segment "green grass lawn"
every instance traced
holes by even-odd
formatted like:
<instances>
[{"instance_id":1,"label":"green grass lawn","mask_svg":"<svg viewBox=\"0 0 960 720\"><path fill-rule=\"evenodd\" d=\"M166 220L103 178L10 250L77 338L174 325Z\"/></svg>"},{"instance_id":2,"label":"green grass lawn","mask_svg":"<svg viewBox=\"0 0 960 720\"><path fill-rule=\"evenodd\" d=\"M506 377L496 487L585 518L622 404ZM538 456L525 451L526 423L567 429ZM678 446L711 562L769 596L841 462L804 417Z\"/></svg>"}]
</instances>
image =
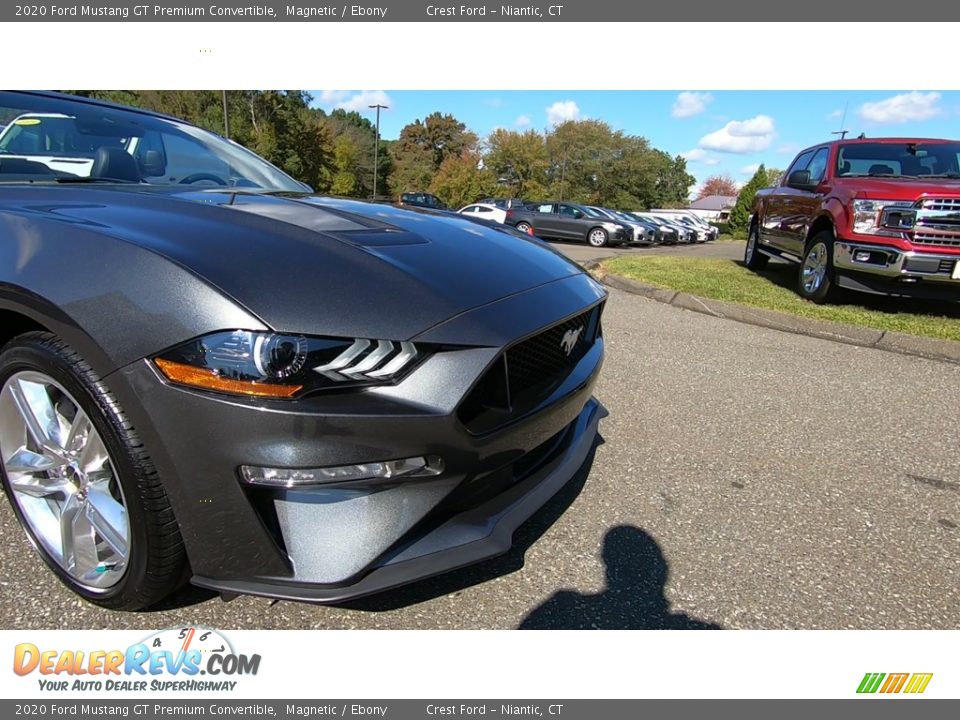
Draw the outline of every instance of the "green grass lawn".
<instances>
[{"instance_id":1,"label":"green grass lawn","mask_svg":"<svg viewBox=\"0 0 960 720\"><path fill-rule=\"evenodd\" d=\"M607 271L648 284L677 290L699 296L783 312L797 316L833 321L875 329L950 340L960 341L960 304L877 297L848 292L840 304L821 306L802 299L795 290L798 268L794 265L771 262L763 272L750 272L737 260L664 256L621 256L604 262L603 266Z\"/></svg>"}]
</instances>

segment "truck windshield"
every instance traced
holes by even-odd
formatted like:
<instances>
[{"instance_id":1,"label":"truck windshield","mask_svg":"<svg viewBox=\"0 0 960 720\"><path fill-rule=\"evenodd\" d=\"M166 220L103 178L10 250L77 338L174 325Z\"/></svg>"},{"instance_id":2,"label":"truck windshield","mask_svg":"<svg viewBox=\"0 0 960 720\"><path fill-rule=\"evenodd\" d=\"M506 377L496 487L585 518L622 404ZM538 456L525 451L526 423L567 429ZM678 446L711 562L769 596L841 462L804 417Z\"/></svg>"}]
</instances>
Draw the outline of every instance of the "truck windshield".
<instances>
[{"instance_id":1,"label":"truck windshield","mask_svg":"<svg viewBox=\"0 0 960 720\"><path fill-rule=\"evenodd\" d=\"M917 178L933 177L960 178L960 143L931 143L913 142L896 143L879 142L875 143L853 143L840 146L837 158L837 177L894 177Z\"/></svg>"}]
</instances>

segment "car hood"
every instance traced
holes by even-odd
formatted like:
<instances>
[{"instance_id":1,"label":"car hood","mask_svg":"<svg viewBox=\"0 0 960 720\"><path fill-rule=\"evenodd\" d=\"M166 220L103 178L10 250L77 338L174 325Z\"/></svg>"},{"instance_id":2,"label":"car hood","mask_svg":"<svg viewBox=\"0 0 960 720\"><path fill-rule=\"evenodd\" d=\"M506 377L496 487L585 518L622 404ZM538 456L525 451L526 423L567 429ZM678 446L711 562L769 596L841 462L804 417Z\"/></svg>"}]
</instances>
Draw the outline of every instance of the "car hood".
<instances>
[{"instance_id":1,"label":"car hood","mask_svg":"<svg viewBox=\"0 0 960 720\"><path fill-rule=\"evenodd\" d=\"M871 177L847 178L839 177L832 180L835 189L844 191L859 198L868 199L907 200L913 201L922 196L937 196L954 197L960 196L960 181L940 178L922 179L922 175L920 179L906 180L895 177Z\"/></svg>"},{"instance_id":2,"label":"car hood","mask_svg":"<svg viewBox=\"0 0 960 720\"><path fill-rule=\"evenodd\" d=\"M460 313L583 272L580 268L538 240L522 238L451 214L413 211L380 204L326 198L304 194L272 194L218 190L153 189L91 186L34 187L22 190L21 210L63 222L79 223L164 256L207 280L276 330L307 334L406 340Z\"/></svg>"}]
</instances>

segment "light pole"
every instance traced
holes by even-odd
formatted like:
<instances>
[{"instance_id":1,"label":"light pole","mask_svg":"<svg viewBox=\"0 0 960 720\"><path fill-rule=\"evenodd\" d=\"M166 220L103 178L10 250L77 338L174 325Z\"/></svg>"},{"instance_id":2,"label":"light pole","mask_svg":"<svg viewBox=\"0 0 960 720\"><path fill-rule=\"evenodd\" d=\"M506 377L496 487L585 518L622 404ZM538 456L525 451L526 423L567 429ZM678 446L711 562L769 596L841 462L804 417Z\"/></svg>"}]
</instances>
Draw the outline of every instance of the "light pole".
<instances>
[{"instance_id":1,"label":"light pole","mask_svg":"<svg viewBox=\"0 0 960 720\"><path fill-rule=\"evenodd\" d=\"M379 139L380 113L381 109L388 109L388 106L384 105L378 103L378 104L369 105L368 108L376 110L376 130L375 145L373 187L373 199L376 200L377 195L378 163Z\"/></svg>"}]
</instances>

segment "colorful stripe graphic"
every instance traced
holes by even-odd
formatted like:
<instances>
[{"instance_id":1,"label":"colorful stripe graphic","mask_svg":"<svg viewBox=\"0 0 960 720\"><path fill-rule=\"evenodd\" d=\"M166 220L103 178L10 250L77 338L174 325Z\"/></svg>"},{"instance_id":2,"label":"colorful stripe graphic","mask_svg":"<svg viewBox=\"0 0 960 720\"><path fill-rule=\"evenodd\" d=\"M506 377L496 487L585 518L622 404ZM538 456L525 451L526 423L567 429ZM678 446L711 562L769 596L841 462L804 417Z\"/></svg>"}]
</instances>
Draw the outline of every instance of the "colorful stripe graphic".
<instances>
[{"instance_id":1,"label":"colorful stripe graphic","mask_svg":"<svg viewBox=\"0 0 960 720\"><path fill-rule=\"evenodd\" d=\"M882 673L871 673L867 672L864 676L856 691L859 694L871 694L875 693L888 694L904 693L915 694L923 693L933 676L933 673L892 673L888 674Z\"/></svg>"}]
</instances>

